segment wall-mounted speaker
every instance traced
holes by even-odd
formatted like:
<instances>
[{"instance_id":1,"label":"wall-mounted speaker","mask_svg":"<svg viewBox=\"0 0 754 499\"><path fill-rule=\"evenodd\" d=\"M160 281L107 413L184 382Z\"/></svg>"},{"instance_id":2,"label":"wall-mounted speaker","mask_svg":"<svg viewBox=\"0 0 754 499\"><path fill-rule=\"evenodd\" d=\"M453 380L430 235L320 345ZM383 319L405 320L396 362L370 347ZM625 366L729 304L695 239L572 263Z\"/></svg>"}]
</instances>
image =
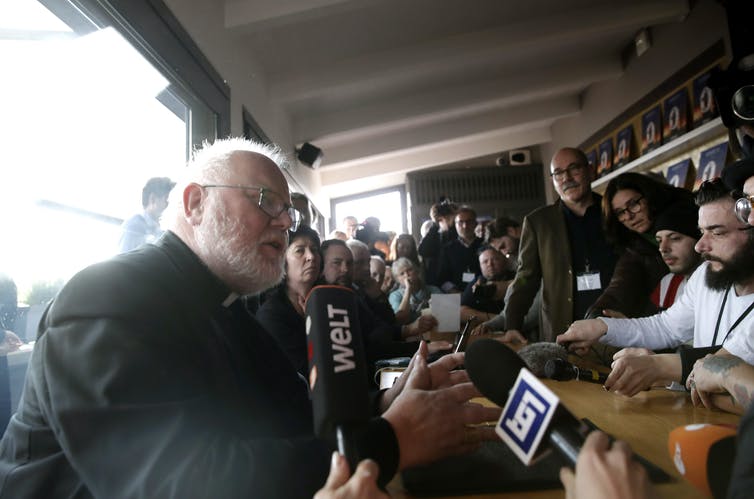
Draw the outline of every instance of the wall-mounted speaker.
<instances>
[{"instance_id":1,"label":"wall-mounted speaker","mask_svg":"<svg viewBox=\"0 0 754 499\"><path fill-rule=\"evenodd\" d=\"M519 150L511 150L509 153L509 164L512 166L531 165L531 151L527 149L521 149Z\"/></svg>"},{"instance_id":2,"label":"wall-mounted speaker","mask_svg":"<svg viewBox=\"0 0 754 499\"><path fill-rule=\"evenodd\" d=\"M302 163L314 169L318 168L323 157L323 153L321 149L307 142L306 141L297 151L297 159Z\"/></svg>"}]
</instances>

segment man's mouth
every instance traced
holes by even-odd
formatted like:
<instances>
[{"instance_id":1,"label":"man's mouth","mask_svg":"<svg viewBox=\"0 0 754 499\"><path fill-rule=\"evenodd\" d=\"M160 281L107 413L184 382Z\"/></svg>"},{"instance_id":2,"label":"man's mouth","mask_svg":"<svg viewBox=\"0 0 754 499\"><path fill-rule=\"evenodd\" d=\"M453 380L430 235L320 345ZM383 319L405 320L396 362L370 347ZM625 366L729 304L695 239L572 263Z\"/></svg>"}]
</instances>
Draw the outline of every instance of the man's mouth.
<instances>
[{"instance_id":1,"label":"man's mouth","mask_svg":"<svg viewBox=\"0 0 754 499\"><path fill-rule=\"evenodd\" d=\"M274 239L266 241L263 244L271 247L278 251L283 251L285 250L287 246L286 242L280 239Z\"/></svg>"}]
</instances>

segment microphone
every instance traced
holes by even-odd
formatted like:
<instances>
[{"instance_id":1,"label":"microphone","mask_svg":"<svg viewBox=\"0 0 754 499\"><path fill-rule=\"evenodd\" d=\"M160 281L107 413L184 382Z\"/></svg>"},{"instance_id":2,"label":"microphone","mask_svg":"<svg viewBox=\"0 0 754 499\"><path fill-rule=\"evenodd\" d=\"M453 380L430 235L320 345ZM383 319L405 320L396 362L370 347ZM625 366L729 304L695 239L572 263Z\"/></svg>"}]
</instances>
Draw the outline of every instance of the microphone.
<instances>
[{"instance_id":1,"label":"microphone","mask_svg":"<svg viewBox=\"0 0 754 499\"><path fill-rule=\"evenodd\" d=\"M602 373L592 369L583 369L560 358L547 360L544 367L544 373L547 378L559 381L566 381L576 379L593 383L604 384L609 374Z\"/></svg>"},{"instance_id":2,"label":"microphone","mask_svg":"<svg viewBox=\"0 0 754 499\"><path fill-rule=\"evenodd\" d=\"M336 442L340 453L346 457L352 470L355 470L361 458L356 447L356 434L370 418L367 365L357 312L358 308L355 294L351 289L340 286L325 285L313 287L306 300L306 328L309 362L309 379L313 412L315 435L332 443Z\"/></svg>"},{"instance_id":3,"label":"microphone","mask_svg":"<svg viewBox=\"0 0 754 499\"><path fill-rule=\"evenodd\" d=\"M670 432L668 440L668 451L679 473L706 496L727 497L727 492L732 472L736 449L736 432L735 428L723 425L703 424L695 424L678 427Z\"/></svg>"},{"instance_id":4,"label":"microphone","mask_svg":"<svg viewBox=\"0 0 754 499\"><path fill-rule=\"evenodd\" d=\"M521 358L504 344L491 339L480 339L471 344L467 350L464 364L471 380L480 392L503 409L495 431L524 464L530 465L551 447L556 450L574 467L584 439L585 426L559 403L558 397L530 372Z\"/></svg>"},{"instance_id":5,"label":"microphone","mask_svg":"<svg viewBox=\"0 0 754 499\"><path fill-rule=\"evenodd\" d=\"M537 342L525 346L518 351L518 354L524 361L529 370L538 377L546 377L545 364L552 359L558 359L567 360L568 352L564 347L556 343L546 342Z\"/></svg>"}]
</instances>

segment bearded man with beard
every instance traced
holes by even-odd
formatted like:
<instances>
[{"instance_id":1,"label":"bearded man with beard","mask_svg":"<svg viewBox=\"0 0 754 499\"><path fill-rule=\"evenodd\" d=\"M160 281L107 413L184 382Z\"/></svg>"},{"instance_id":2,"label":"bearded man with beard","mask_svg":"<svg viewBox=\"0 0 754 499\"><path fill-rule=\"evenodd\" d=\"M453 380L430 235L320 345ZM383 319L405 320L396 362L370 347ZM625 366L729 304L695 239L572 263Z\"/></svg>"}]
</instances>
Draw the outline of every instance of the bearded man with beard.
<instances>
[{"instance_id":1,"label":"bearded man with beard","mask_svg":"<svg viewBox=\"0 0 754 499\"><path fill-rule=\"evenodd\" d=\"M574 322L566 332L557 337L558 343L568 343L571 350L583 351L597 341L615 346L647 348L653 350L676 347L693 338L694 349L680 349L679 353L648 355L616 354L611 373L605 383L607 389L624 395L631 396L656 384L667 384L673 381L684 383L696 359L713 352L721 356L735 355L750 364L754 363L754 268L752 261L754 250L754 232L751 227L737 219L734 209L735 200L741 197L740 193L731 192L720 179L703 183L695 197L699 208L699 226L702 236L694 248L705 260L690 278L682 295L665 311L650 317L626 319L601 318Z\"/></svg>"},{"instance_id":2,"label":"bearded man with beard","mask_svg":"<svg viewBox=\"0 0 754 499\"><path fill-rule=\"evenodd\" d=\"M174 194L170 228L158 242L82 270L68 282L43 314L21 401L0 443L0 497L311 497L325 482L333 448L329 442L315 438L308 388L273 338L241 305L239 295L257 293L281 281L288 232L298 221L282 171L283 159L275 148L240 139L219 140L196 152ZM475 425L498 418L499 411L467 403L479 394L462 371L450 373L463 362L463 356L449 356L428 366L426 345L421 347L405 377L379 399L382 414L371 419L355 443L361 455L377 461L363 463L350 481L342 457L333 455L334 478L327 484L377 492L377 477L384 484L397 470L474 449L484 439L496 439L493 429Z\"/></svg>"}]
</instances>

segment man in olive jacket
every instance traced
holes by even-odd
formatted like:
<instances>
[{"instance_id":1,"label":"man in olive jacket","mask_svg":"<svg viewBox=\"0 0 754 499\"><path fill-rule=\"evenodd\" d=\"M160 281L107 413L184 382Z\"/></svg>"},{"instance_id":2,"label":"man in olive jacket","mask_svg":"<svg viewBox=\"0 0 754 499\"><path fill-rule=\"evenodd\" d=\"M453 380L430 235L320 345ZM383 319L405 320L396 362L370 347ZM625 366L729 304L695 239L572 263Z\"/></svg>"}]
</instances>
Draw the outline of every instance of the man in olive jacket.
<instances>
[{"instance_id":1,"label":"man in olive jacket","mask_svg":"<svg viewBox=\"0 0 754 499\"><path fill-rule=\"evenodd\" d=\"M582 151L574 148L563 148L556 152L551 161L550 174L559 199L554 204L536 209L524 218L519 253L519 268L506 307L506 340L526 341L521 332L525 316L541 284L542 286L542 307L540 311L539 341L554 341L555 336L566 330L573 320L582 318L591 304L596 300L610 281L615 263L615 255L605 239L602 228L601 197L591 191L593 168Z\"/></svg>"}]
</instances>

